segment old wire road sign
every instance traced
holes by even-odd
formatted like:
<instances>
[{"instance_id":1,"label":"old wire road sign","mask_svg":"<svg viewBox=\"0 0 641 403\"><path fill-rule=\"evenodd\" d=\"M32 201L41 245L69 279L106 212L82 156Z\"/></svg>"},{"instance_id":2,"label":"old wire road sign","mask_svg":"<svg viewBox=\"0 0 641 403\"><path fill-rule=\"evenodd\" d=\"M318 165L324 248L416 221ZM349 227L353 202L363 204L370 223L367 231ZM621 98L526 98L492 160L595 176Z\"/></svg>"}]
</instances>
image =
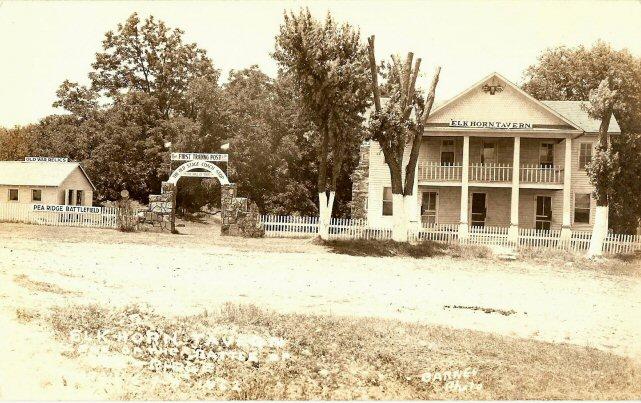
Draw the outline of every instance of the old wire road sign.
<instances>
[{"instance_id":1,"label":"old wire road sign","mask_svg":"<svg viewBox=\"0 0 641 403\"><path fill-rule=\"evenodd\" d=\"M176 161L192 161L196 160L205 161L228 162L228 154L206 153L171 153L171 160Z\"/></svg>"}]
</instances>

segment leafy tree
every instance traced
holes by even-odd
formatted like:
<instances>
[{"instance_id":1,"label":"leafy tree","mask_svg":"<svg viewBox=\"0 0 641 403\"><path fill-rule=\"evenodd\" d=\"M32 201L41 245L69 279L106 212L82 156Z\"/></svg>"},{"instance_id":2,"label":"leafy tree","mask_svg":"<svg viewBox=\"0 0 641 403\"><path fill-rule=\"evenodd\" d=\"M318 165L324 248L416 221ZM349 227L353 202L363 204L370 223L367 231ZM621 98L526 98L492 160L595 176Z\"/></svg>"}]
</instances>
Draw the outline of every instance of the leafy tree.
<instances>
[{"instance_id":1,"label":"leafy tree","mask_svg":"<svg viewBox=\"0 0 641 403\"><path fill-rule=\"evenodd\" d=\"M146 202L148 194L159 192L161 182L170 172L169 150L163 145L170 141L173 151L198 152L214 152L219 150L222 140L228 137L228 114L222 91L217 82L219 74L204 51L192 43L183 43L183 30L170 28L152 16L142 21L133 13L115 32L108 31L89 73L91 87L87 87L65 80L58 90L54 106L66 109L71 115L47 117L36 127L43 154L65 156L84 162L98 189L98 200L117 198L121 189L127 187L132 198ZM186 210L196 210L219 191L209 186L200 186L201 181L183 179L178 189L178 199ZM107 100L106 104L100 105L99 100Z\"/></svg>"},{"instance_id":2,"label":"leafy tree","mask_svg":"<svg viewBox=\"0 0 641 403\"><path fill-rule=\"evenodd\" d=\"M590 114L604 124L614 114L622 130L622 135L613 136L609 139L601 133L598 147L589 172L596 189L595 196L599 206L610 205L610 225L618 232L633 232L641 215L641 161L638 157L638 151L641 147L640 138L636 133L641 133L641 58L634 57L626 50L614 50L609 44L599 41L590 48L581 46L573 48L561 47L546 50L539 58L537 63L529 67L525 73L524 89L538 99L549 100L591 100ZM611 115L606 112L606 108L611 108Z\"/></svg>"},{"instance_id":3,"label":"leafy tree","mask_svg":"<svg viewBox=\"0 0 641 403\"><path fill-rule=\"evenodd\" d=\"M591 48L580 46L573 48L559 47L546 50L540 55L536 64L530 66L525 72L524 90L538 99L545 100L567 100L584 101L590 99L590 91L597 89L603 80L607 79L612 90L617 92L620 102L615 105L613 112L624 133L641 132L641 58L634 57L627 49L616 50L606 43L598 40Z\"/></svg>"},{"instance_id":4,"label":"leafy tree","mask_svg":"<svg viewBox=\"0 0 641 403\"><path fill-rule=\"evenodd\" d=\"M361 44L359 31L348 24L338 25L329 13L323 23L312 17L308 9L284 14L284 21L276 38L276 48L273 56L283 70L282 74L292 76L298 90L305 115L314 126L313 133L316 139L318 168L317 187L319 202L319 235L327 240L337 185L348 149L361 142L363 114L369 102L367 91L369 80L367 73L367 56L365 48Z\"/></svg>"},{"instance_id":5,"label":"leafy tree","mask_svg":"<svg viewBox=\"0 0 641 403\"><path fill-rule=\"evenodd\" d=\"M135 91L154 95L157 99L157 105L160 115L164 118L168 118L174 114L182 112L189 106L188 91L194 79L204 78L214 83L219 79L219 71L214 68L211 60L207 57L206 52L194 43L184 43L182 39L183 31L177 28L171 30L163 21L158 21L151 15L143 23L135 12L123 24L119 24L116 32L108 31L102 44L103 50L96 54L96 60L92 65L93 71L89 74L93 89L103 95L115 100L121 95L130 91Z\"/></svg>"},{"instance_id":6,"label":"leafy tree","mask_svg":"<svg viewBox=\"0 0 641 403\"><path fill-rule=\"evenodd\" d=\"M271 214L293 214L308 215L317 213L314 197L313 179L315 175L313 153L307 135L312 127L301 117L299 101L292 80L286 77L280 76L275 81L259 70L256 65L249 68L231 72L225 90L232 118L231 123L230 170L241 194L246 195L256 202L261 210Z\"/></svg>"},{"instance_id":7,"label":"leafy tree","mask_svg":"<svg viewBox=\"0 0 641 403\"><path fill-rule=\"evenodd\" d=\"M390 96L384 106L381 102L381 88L378 84L379 71L375 57L374 35L368 39L369 61L372 78L372 89L375 108L370 117L369 126L369 137L379 143L390 172L391 186L393 197L393 229L392 236L395 241L406 242L408 238L408 215L411 211L411 204L414 200L413 196L416 167L425 124L431 111L441 68L437 69L426 99L418 94L415 87L422 59L417 59L413 67L413 53L410 52L403 63L398 57L393 57L392 62L381 65L387 70L386 81L382 86ZM404 161L405 152L408 146L410 150L407 165Z\"/></svg>"},{"instance_id":8,"label":"leafy tree","mask_svg":"<svg viewBox=\"0 0 641 403\"><path fill-rule=\"evenodd\" d=\"M21 160L30 155L33 134L32 125L23 127L17 126L11 129L0 128L0 160Z\"/></svg>"}]
</instances>

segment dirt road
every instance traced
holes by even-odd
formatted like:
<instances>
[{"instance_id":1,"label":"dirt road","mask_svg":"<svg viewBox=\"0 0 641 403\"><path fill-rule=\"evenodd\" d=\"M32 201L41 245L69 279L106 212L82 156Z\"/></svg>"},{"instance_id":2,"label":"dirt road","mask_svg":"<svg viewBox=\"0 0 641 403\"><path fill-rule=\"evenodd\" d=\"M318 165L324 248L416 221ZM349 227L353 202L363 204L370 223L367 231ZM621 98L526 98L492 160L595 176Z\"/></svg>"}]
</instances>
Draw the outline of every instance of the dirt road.
<instances>
[{"instance_id":1,"label":"dirt road","mask_svg":"<svg viewBox=\"0 0 641 403\"><path fill-rule=\"evenodd\" d=\"M168 234L124 234L113 231L2 224L0 230L0 275L3 315L10 315L19 307L37 309L65 303L97 303L117 306L145 302L164 314L191 314L213 309L226 301L250 303L283 311L346 315L386 317L479 330L506 335L591 346L640 359L641 281L637 278L607 275L570 267L562 269L516 262L485 260L466 261L447 258L422 259L354 257L332 254L306 240L246 240L211 236L209 227L193 226L182 231L190 234L172 237ZM31 290L15 283L15 276L25 275L32 280L48 283L70 292L64 294ZM479 307L515 312L507 315L459 307Z\"/></svg>"}]
</instances>

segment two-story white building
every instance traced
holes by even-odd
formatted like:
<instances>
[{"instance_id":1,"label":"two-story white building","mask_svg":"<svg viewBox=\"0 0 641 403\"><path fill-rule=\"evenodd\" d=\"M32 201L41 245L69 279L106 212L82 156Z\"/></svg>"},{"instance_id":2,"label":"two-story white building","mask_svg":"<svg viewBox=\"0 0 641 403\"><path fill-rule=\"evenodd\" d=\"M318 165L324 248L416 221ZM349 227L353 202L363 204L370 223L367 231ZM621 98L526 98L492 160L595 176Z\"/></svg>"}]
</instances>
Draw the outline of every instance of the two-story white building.
<instances>
[{"instance_id":1,"label":"two-story white building","mask_svg":"<svg viewBox=\"0 0 641 403\"><path fill-rule=\"evenodd\" d=\"M593 190L584 167L590 162L598 141L599 121L589 117L582 101L539 101L495 72L432 111L423 135L415 184L416 207L410 213L412 221L440 224L459 224L462 228L491 226L542 229L591 229L594 219L595 201L591 194ZM352 218L367 218L371 226L391 227L393 210L389 171L378 143L374 141L361 147L361 161L354 178ZM621 133L614 116L608 129L611 134Z\"/></svg>"}]
</instances>

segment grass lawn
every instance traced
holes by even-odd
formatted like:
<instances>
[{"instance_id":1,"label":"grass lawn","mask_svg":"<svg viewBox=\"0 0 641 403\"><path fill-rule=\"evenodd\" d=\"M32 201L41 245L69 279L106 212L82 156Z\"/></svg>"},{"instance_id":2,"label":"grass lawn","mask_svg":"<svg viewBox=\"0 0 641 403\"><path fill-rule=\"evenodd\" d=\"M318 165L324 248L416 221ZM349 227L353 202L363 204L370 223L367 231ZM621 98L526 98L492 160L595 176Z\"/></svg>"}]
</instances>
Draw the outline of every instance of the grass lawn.
<instances>
[{"instance_id":1,"label":"grass lawn","mask_svg":"<svg viewBox=\"0 0 641 403\"><path fill-rule=\"evenodd\" d=\"M77 357L80 363L93 354L108 363L107 357L121 357L127 364L118 368L104 367L104 376L117 378L120 386L111 398L128 399L499 399L633 399L641 396L641 368L630 359L590 348L497 336L481 332L407 323L393 320L275 313L249 305L227 304L218 312L204 312L197 316L168 318L139 307L106 310L95 305L78 305L55 309L49 314L35 315L19 312L24 321L36 321L52 329L69 347L65 355ZM108 332L102 340L95 336L101 329ZM96 351L100 345L106 350Z\"/></svg>"}]
</instances>

